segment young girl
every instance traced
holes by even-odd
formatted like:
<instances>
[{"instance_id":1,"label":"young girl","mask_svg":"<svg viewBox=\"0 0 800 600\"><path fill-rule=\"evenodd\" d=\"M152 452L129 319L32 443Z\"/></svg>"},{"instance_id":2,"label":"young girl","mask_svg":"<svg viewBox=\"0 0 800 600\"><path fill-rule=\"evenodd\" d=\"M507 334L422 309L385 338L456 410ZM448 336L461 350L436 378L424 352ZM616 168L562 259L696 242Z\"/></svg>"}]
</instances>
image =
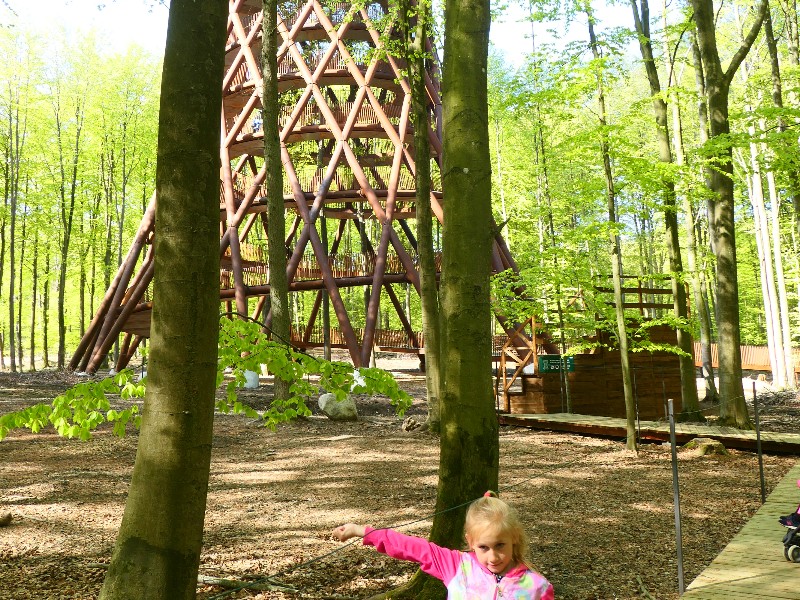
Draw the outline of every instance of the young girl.
<instances>
[{"instance_id":1,"label":"young girl","mask_svg":"<svg viewBox=\"0 0 800 600\"><path fill-rule=\"evenodd\" d=\"M443 548L424 539L407 535L388 529L379 529L348 523L335 528L332 535L341 542L354 537L362 537L364 545L372 545L380 552L396 558L417 562L424 572L443 581L447 588L449 600L488 600L501 599L524 600L554 600L553 586L541 575L529 567L525 561L528 543L526 534L515 510L488 491L484 496L471 504L466 515L465 536L469 551L465 552Z\"/></svg>"}]
</instances>

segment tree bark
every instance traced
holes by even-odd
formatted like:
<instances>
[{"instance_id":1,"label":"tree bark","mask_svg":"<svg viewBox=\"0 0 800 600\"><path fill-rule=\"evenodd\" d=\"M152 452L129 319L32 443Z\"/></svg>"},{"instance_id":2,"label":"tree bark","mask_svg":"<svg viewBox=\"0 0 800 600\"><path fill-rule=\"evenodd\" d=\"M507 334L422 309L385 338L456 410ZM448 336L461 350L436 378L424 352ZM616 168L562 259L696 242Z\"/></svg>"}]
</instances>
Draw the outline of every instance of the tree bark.
<instances>
[{"instance_id":1,"label":"tree bark","mask_svg":"<svg viewBox=\"0 0 800 600\"><path fill-rule=\"evenodd\" d=\"M743 391L740 346L739 300L735 234L735 207L732 150L727 138L730 132L728 109L730 83L734 74L750 49L761 27L768 5L767 0L762 0L752 28L731 60L727 70L723 70L718 52L712 0L691 0L695 18L699 50L704 70L711 141L718 142L718 149L714 151L713 164L707 168L707 178L714 205L712 230L716 244L715 253L717 264L716 303L720 388L720 424L744 428L752 428Z\"/></svg>"},{"instance_id":2,"label":"tree bark","mask_svg":"<svg viewBox=\"0 0 800 600\"><path fill-rule=\"evenodd\" d=\"M262 96L264 137L264 152L266 167L266 182L268 198L268 219L267 226L271 317L271 328L276 342L288 344L290 337L290 326L285 221L283 190L283 166L281 160L281 147L279 127L279 112L277 45L277 0L264 0L263 38L262 57L263 92ZM290 382L274 377L274 399L285 399L289 397Z\"/></svg>"},{"instance_id":3,"label":"tree bark","mask_svg":"<svg viewBox=\"0 0 800 600\"><path fill-rule=\"evenodd\" d=\"M491 206L491 159L489 145L487 88L488 37L490 22L489 2L485 0L447 0L443 73L443 193L449 200L445 205L441 287L443 379L442 383L440 455L436 509L430 539L443 546L457 548L463 544L463 527L466 503L481 496L487 489L497 489L499 461L498 423L495 413L491 374L491 316L489 288L493 236ZM440 581L427 577L400 597L424 600L445 598L446 592Z\"/></svg>"},{"instance_id":4,"label":"tree bark","mask_svg":"<svg viewBox=\"0 0 800 600\"><path fill-rule=\"evenodd\" d=\"M100 594L101 600L187 600L195 598L209 475L216 376L219 299L219 163L221 88L228 3L224 0L171 0L162 82L156 186L157 191L155 251L154 302L147 392L140 436L128 499L108 574Z\"/></svg>"},{"instance_id":5,"label":"tree bark","mask_svg":"<svg viewBox=\"0 0 800 600\"><path fill-rule=\"evenodd\" d=\"M636 409L632 383L628 352L628 338L623 304L622 281L623 268L619 235L616 231L617 220L616 213L616 196L610 158L609 144L606 130L607 124L607 116L602 75L597 73L597 96L601 134L600 145L606 189L606 195L610 233L610 247L616 321L626 413L626 447L630 450L637 451L636 430ZM590 44L595 61L599 61L600 53L594 29L594 18L590 9L586 12L588 20Z\"/></svg>"},{"instance_id":6,"label":"tree bark","mask_svg":"<svg viewBox=\"0 0 800 600\"><path fill-rule=\"evenodd\" d=\"M420 294L425 355L425 369L427 390L428 428L438 434L441 423L441 308L437 281L433 240L433 218L430 196L431 184L430 174L429 115L429 102L425 86L425 41L429 39L428 27L430 8L427 0L420 0L417 4L416 23L403 23L406 32L407 57L412 98L412 109L411 116L414 128L416 206L417 210L417 248L420 266ZM402 14L409 14L410 7L408 2L403 2Z\"/></svg>"},{"instance_id":7,"label":"tree bark","mask_svg":"<svg viewBox=\"0 0 800 600\"><path fill-rule=\"evenodd\" d=\"M705 283L705 252L701 258L698 254L699 223L697 223L699 214L695 214L690 198L687 193L684 203L687 220L686 226L689 249L690 270L693 274L692 285L700 328L702 374L706 384L705 401L719 402L719 395L716 384L711 348L713 336L711 312L709 306ZM705 143L708 139L708 125L705 86L702 62L696 38L697 33L693 32L690 40L695 78L698 95L697 107L699 126L698 130L700 142ZM711 213L707 208L706 212L710 232L711 229ZM687 216L692 215L691 221Z\"/></svg>"},{"instance_id":8,"label":"tree bark","mask_svg":"<svg viewBox=\"0 0 800 600\"><path fill-rule=\"evenodd\" d=\"M670 140L667 105L662 96L659 74L654 61L650 33L648 0L640 0L640 10L636 4L636 0L631 0L636 30L639 36L640 48L650 86L655 119L660 161L670 166L673 162ZM688 325L688 314L685 288L683 284L684 274L680 248L678 214L676 198L675 181L670 177L662 177L664 216L667 238L674 314L679 323ZM677 345L683 354L679 359L681 378L682 410L682 420L703 421L698 399L693 352L693 341L691 333L680 325L677 329Z\"/></svg>"}]
</instances>

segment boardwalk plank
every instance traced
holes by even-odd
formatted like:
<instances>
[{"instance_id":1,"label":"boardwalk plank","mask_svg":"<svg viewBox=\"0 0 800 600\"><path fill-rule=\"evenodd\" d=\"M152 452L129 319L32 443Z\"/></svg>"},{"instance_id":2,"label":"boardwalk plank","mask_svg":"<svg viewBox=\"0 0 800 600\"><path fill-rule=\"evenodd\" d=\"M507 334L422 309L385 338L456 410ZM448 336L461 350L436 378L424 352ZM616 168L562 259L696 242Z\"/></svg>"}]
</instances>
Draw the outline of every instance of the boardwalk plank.
<instances>
[{"instance_id":1,"label":"boardwalk plank","mask_svg":"<svg viewBox=\"0 0 800 600\"><path fill-rule=\"evenodd\" d=\"M689 600L712 600L750 598L769 600L800 600L800 565L784 560L782 538L786 530L777 523L777 516L785 514L795 506L800 493L797 488L797 480L800 476L800 463L781 480L766 502L709 566L692 581L682 598ZM788 497L793 499L787 504Z\"/></svg>"},{"instance_id":2,"label":"boardwalk plank","mask_svg":"<svg viewBox=\"0 0 800 600\"><path fill-rule=\"evenodd\" d=\"M625 436L627 431L625 419L610 417L564 413L544 414L499 414L501 424L514 425L538 429L562 431L617 438ZM731 428L687 423L677 423L675 428L677 441L680 445L696 437L708 437L719 440L728 448L755 450L757 446L757 437L755 431L744 431ZM775 452L793 454L800 454L800 434L792 433L771 433L761 435L761 447L766 452ZM639 436L644 440L659 441L667 441L669 437L669 423L658 421L639 421L638 426Z\"/></svg>"}]
</instances>

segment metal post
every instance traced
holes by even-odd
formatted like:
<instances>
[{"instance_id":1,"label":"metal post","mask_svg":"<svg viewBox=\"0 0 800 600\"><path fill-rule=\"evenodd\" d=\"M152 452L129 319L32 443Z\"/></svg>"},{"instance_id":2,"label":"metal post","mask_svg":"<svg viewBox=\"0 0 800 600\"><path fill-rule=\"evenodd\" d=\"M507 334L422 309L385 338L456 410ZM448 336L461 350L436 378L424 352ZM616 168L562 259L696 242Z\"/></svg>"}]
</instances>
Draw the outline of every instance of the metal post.
<instances>
[{"instance_id":1,"label":"metal post","mask_svg":"<svg viewBox=\"0 0 800 600\"><path fill-rule=\"evenodd\" d=\"M756 430L757 452L760 480L760 487L762 504L764 504L766 499L766 494L763 461L763 455L761 445L759 414L758 404L756 390L756 381L753 381L753 400L755 423Z\"/></svg>"},{"instance_id":2,"label":"metal post","mask_svg":"<svg viewBox=\"0 0 800 600\"><path fill-rule=\"evenodd\" d=\"M673 485L674 499L674 511L676 538L677 561L679 594L683 594L685 590L684 583L682 544L681 522L680 509L680 499L676 445L675 424L673 406L673 401L670 397L668 400L668 410L670 429L670 437L672 464Z\"/></svg>"},{"instance_id":3,"label":"metal post","mask_svg":"<svg viewBox=\"0 0 800 600\"><path fill-rule=\"evenodd\" d=\"M639 410L638 401L638 391L636 379L636 368L631 369L633 376L633 391L635 404L636 422L636 440L637 444L641 444L641 436L640 432L641 430Z\"/></svg>"}]
</instances>

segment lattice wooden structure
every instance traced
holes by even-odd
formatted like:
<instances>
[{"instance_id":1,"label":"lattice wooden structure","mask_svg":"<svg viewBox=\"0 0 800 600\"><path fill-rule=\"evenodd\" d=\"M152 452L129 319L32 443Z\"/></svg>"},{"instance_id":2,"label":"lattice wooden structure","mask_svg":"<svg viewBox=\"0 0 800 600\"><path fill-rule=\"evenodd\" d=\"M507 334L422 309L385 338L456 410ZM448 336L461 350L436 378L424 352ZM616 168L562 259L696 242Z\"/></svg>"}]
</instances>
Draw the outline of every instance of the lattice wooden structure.
<instances>
[{"instance_id":1,"label":"lattice wooden structure","mask_svg":"<svg viewBox=\"0 0 800 600\"><path fill-rule=\"evenodd\" d=\"M286 243L290 292L316 291L316 299L302 339L310 342L326 289L344 344L356 366L366 364L374 345L382 290L399 316L410 350L419 349L419 338L405 314L395 286L411 284L419 292L415 235L415 152L410 118L411 96L400 58L373 51L381 46L380 28L386 28L386 0L357 9L346 3L324 6L317 0L289 0L279 5L279 90L281 94L280 133L285 174L285 215L289 225ZM231 0L223 91L220 187L221 300L239 312L263 319L269 288L269 270L266 258L266 232L260 59L262 18L260 0ZM133 244L70 363L70 368L94 373L123 333L117 368L125 367L142 339L148 337L152 307L147 291L153 275L154 200L150 201ZM440 223L443 217L439 171L441 156L441 105L437 62L430 59L426 79L433 178L432 209ZM363 327L356 328L339 290L369 285L369 299L362 311ZM499 234L493 252L494 271L517 267ZM363 243L358 253L344 250L342 241L353 229ZM371 243L366 233L367 225L380 232L378 243ZM334 237L330 242L324 238L329 228Z\"/></svg>"}]
</instances>

